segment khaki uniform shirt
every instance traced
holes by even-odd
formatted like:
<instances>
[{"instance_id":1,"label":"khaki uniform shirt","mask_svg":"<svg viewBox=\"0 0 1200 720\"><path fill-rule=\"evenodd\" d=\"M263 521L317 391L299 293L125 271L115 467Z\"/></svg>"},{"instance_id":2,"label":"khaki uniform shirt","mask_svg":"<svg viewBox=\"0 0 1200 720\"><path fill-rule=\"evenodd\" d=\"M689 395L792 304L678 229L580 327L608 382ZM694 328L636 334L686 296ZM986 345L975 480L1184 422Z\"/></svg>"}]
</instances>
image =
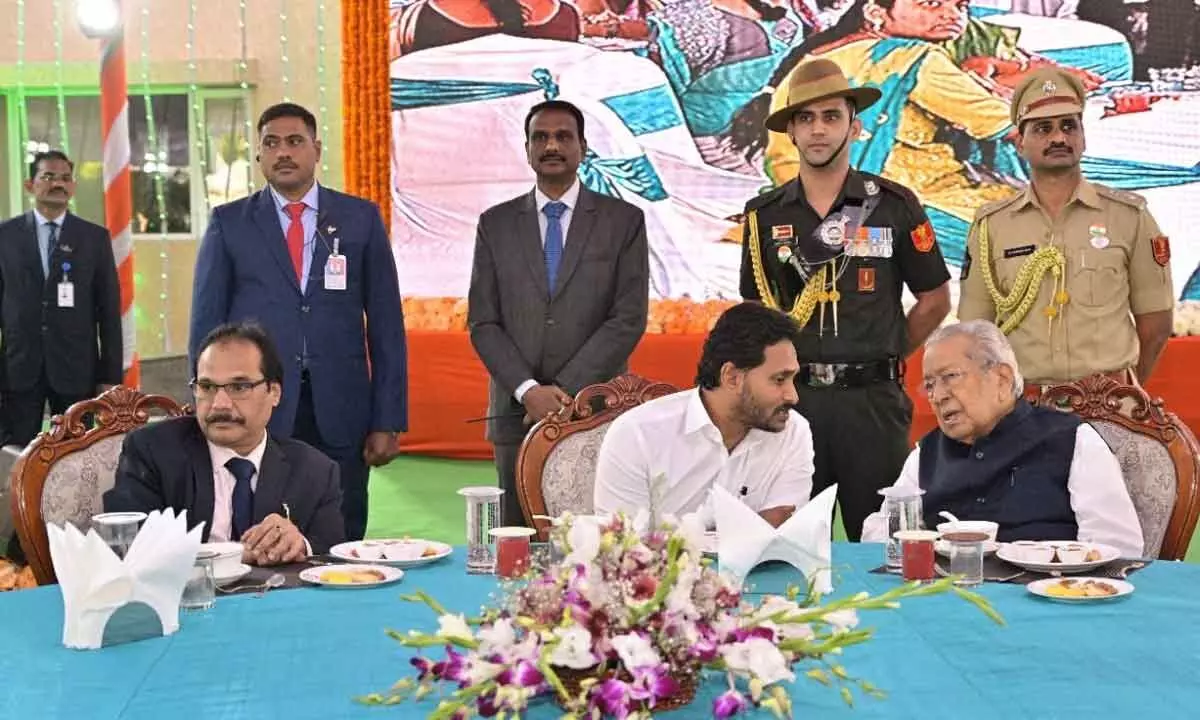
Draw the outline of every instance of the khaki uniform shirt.
<instances>
[{"instance_id":1,"label":"khaki uniform shirt","mask_svg":"<svg viewBox=\"0 0 1200 720\"><path fill-rule=\"evenodd\" d=\"M1051 218L1042 208L1031 187L1014 198L986 205L978 211L970 231L960 286L959 320L996 320L996 307L984 281L983 262L991 271L998 291L1003 295L1010 293L1019 270L1037 248L1050 243L1062 250L1066 260L1064 280L1069 299L1051 324L1044 311L1055 295L1054 277L1048 271L1041 282L1037 299L1023 321L1008 336L1025 379L1035 384L1072 381L1098 373L1134 368L1140 351L1133 316L1174 309L1175 301L1169 262L1169 245L1140 196L1083 181L1056 220ZM990 257L979 258L979 229L983 220L987 220Z\"/></svg>"}]
</instances>

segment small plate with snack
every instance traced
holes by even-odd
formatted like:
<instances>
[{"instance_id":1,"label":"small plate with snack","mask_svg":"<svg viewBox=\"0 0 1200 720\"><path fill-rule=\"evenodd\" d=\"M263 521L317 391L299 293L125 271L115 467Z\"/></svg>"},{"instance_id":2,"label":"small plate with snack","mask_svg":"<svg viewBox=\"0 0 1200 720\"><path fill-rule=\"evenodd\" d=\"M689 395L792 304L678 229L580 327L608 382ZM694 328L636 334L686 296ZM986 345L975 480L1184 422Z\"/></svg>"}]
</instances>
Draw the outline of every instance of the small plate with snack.
<instances>
[{"instance_id":1,"label":"small plate with snack","mask_svg":"<svg viewBox=\"0 0 1200 720\"><path fill-rule=\"evenodd\" d=\"M996 554L999 559L1027 570L1051 574L1064 573L1072 574L1094 569L1120 558L1120 552L1115 548L1099 543L1088 543L1073 541L1048 541L1044 542L1024 541L1001 544Z\"/></svg>"},{"instance_id":2,"label":"small plate with snack","mask_svg":"<svg viewBox=\"0 0 1200 720\"><path fill-rule=\"evenodd\" d=\"M388 584L400 580L405 573L400 569L383 565L328 565L308 568L300 572L299 576L302 581L326 587L343 588L352 588L371 587Z\"/></svg>"},{"instance_id":3,"label":"small plate with snack","mask_svg":"<svg viewBox=\"0 0 1200 720\"><path fill-rule=\"evenodd\" d=\"M1029 583L1026 588L1032 594L1052 600L1071 603L1091 602L1116 599L1134 593L1134 586L1126 581L1106 578L1084 577L1074 577L1070 578L1048 578Z\"/></svg>"},{"instance_id":4,"label":"small plate with snack","mask_svg":"<svg viewBox=\"0 0 1200 720\"><path fill-rule=\"evenodd\" d=\"M342 543L331 548L329 554L337 559L349 562L365 562L407 569L417 567L438 561L450 555L453 550L452 546L440 542L415 538L404 538L400 539L376 539Z\"/></svg>"}]
</instances>

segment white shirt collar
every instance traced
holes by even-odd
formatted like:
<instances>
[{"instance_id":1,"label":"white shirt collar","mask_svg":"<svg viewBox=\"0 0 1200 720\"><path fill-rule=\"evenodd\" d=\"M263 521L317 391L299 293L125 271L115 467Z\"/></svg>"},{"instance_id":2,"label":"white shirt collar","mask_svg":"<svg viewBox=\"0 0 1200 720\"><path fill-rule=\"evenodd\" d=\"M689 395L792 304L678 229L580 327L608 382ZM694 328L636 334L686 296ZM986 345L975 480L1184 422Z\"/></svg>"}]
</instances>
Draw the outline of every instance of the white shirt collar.
<instances>
[{"instance_id":1,"label":"white shirt collar","mask_svg":"<svg viewBox=\"0 0 1200 720\"><path fill-rule=\"evenodd\" d=\"M247 456L241 456L231 448L217 445L210 441L207 442L211 459L214 469L224 468L226 463L231 459L239 457L249 460L253 463L257 477L259 473L269 433L264 430L262 440Z\"/></svg>"},{"instance_id":2,"label":"white shirt collar","mask_svg":"<svg viewBox=\"0 0 1200 720\"><path fill-rule=\"evenodd\" d=\"M319 183L315 182L300 200L308 208L318 212ZM284 197L272 186L267 185L275 201L277 208L282 212L291 201Z\"/></svg>"},{"instance_id":3,"label":"white shirt collar","mask_svg":"<svg viewBox=\"0 0 1200 720\"><path fill-rule=\"evenodd\" d=\"M689 391L692 396L688 399L684 425L684 434L690 434L701 431L708 432L714 438L718 438L723 445L724 441L719 428L716 426L702 400L702 389L698 386ZM752 445L757 442L766 434L771 434L751 427L739 443L735 446L734 450L746 446ZM712 428L712 431L705 431L704 428Z\"/></svg>"},{"instance_id":4,"label":"white shirt collar","mask_svg":"<svg viewBox=\"0 0 1200 720\"><path fill-rule=\"evenodd\" d=\"M61 229L66 214L61 215L57 218L52 220L45 217L34 207L33 212L38 225L53 224L57 226Z\"/></svg>"},{"instance_id":5,"label":"white shirt collar","mask_svg":"<svg viewBox=\"0 0 1200 720\"><path fill-rule=\"evenodd\" d=\"M575 209L580 191L580 183L577 177L568 190L557 201L566 205L568 212ZM535 199L537 208L540 213L548 203L554 201L543 193L540 188L535 186Z\"/></svg>"}]
</instances>

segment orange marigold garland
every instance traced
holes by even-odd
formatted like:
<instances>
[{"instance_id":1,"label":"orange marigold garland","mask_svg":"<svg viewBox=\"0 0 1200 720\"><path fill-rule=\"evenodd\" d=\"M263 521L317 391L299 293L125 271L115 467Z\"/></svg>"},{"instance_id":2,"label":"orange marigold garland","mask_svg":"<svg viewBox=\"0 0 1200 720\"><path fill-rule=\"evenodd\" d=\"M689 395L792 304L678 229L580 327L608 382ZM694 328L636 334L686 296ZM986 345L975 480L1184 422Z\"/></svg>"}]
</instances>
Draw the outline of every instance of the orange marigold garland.
<instances>
[{"instance_id":1,"label":"orange marigold garland","mask_svg":"<svg viewBox=\"0 0 1200 720\"><path fill-rule=\"evenodd\" d=\"M388 46L389 0L342 0L343 151L344 163L344 183L346 192L372 200L380 207L386 224L390 224L391 203L390 184L390 154L380 148L390 148L390 125L391 121Z\"/></svg>"}]
</instances>

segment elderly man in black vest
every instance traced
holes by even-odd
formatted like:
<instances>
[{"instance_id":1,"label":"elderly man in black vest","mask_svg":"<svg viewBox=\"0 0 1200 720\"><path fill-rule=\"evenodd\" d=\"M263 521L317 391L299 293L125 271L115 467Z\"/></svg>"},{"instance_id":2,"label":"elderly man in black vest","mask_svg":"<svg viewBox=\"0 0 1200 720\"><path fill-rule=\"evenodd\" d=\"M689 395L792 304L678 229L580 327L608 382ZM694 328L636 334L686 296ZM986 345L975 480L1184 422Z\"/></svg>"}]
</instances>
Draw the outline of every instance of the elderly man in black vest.
<instances>
[{"instance_id":1,"label":"elderly man in black vest","mask_svg":"<svg viewBox=\"0 0 1200 720\"><path fill-rule=\"evenodd\" d=\"M924 389L937 418L938 428L927 434L909 456L895 485L922 487L925 527L936 527L939 511L947 510L963 520L985 520L999 523L997 541L1038 540L1077 540L1103 543L1119 549L1124 556L1141 557L1143 546L1142 530L1115 456L1096 431L1076 415L1031 406L1022 398L1023 382L1012 349L1002 332L990 322L977 320L942 327L924 343ZM888 520L878 511L865 521L863 541L885 541Z\"/></svg>"}]
</instances>

